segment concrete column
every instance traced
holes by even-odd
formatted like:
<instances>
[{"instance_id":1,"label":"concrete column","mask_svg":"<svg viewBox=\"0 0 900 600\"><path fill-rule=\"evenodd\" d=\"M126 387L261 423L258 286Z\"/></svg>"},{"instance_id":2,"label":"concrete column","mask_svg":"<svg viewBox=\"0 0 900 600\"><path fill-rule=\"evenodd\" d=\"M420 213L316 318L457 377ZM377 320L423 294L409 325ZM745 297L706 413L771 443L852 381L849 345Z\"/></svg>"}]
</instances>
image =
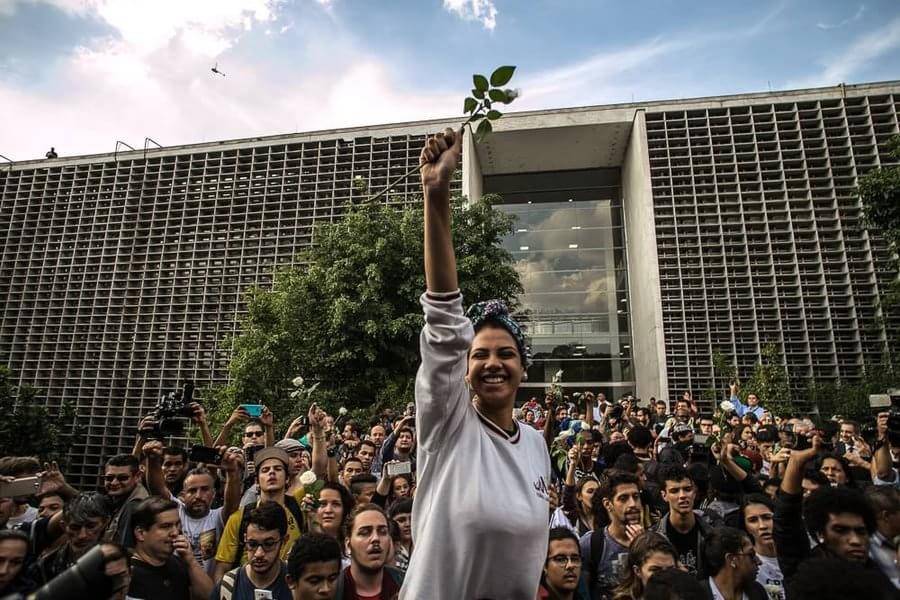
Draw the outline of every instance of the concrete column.
<instances>
[{"instance_id":1,"label":"concrete column","mask_svg":"<svg viewBox=\"0 0 900 600\"><path fill-rule=\"evenodd\" d=\"M481 169L474 141L474 136L467 132L463 139L462 168L462 193L470 200L478 200L483 194L483 182Z\"/></svg>"},{"instance_id":2,"label":"concrete column","mask_svg":"<svg viewBox=\"0 0 900 600\"><path fill-rule=\"evenodd\" d=\"M667 400L668 392L660 282L645 116L644 110L638 109L635 114L622 169L622 187L629 283L632 338L632 352L636 386L636 395L646 401L650 396Z\"/></svg>"}]
</instances>

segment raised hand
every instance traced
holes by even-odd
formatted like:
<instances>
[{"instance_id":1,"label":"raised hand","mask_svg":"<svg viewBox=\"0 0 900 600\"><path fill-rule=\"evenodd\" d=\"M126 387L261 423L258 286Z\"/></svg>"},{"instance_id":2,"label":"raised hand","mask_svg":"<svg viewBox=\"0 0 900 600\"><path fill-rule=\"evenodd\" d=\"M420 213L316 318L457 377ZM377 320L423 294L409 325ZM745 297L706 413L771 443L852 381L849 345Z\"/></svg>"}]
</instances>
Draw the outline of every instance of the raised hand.
<instances>
[{"instance_id":1,"label":"raised hand","mask_svg":"<svg viewBox=\"0 0 900 600\"><path fill-rule=\"evenodd\" d=\"M41 480L40 487L38 491L38 495L56 492L65 487L66 483L65 479L60 470L57 461L50 463L44 462L44 471L38 474Z\"/></svg>"},{"instance_id":2,"label":"raised hand","mask_svg":"<svg viewBox=\"0 0 900 600\"><path fill-rule=\"evenodd\" d=\"M266 427L272 427L274 423L274 416L268 407L264 406L261 414L258 420Z\"/></svg>"},{"instance_id":3,"label":"raised hand","mask_svg":"<svg viewBox=\"0 0 900 600\"><path fill-rule=\"evenodd\" d=\"M449 192L449 185L460 159L462 150L462 130L456 131L448 127L443 131L429 138L420 155L420 159L422 183L426 191Z\"/></svg>"},{"instance_id":4,"label":"raised hand","mask_svg":"<svg viewBox=\"0 0 900 600\"><path fill-rule=\"evenodd\" d=\"M189 405L192 412L191 418L193 422L198 424L206 421L206 412L204 408L198 402L194 402Z\"/></svg>"},{"instance_id":5,"label":"raised hand","mask_svg":"<svg viewBox=\"0 0 900 600\"><path fill-rule=\"evenodd\" d=\"M250 416L248 412L242 406L237 406L227 420L226 425L232 426L236 424L241 422L245 422L250 420Z\"/></svg>"},{"instance_id":6,"label":"raised hand","mask_svg":"<svg viewBox=\"0 0 900 600\"><path fill-rule=\"evenodd\" d=\"M158 440L153 440L142 445L142 454L150 460L156 462L161 462L162 460L164 447L162 441Z\"/></svg>"}]
</instances>

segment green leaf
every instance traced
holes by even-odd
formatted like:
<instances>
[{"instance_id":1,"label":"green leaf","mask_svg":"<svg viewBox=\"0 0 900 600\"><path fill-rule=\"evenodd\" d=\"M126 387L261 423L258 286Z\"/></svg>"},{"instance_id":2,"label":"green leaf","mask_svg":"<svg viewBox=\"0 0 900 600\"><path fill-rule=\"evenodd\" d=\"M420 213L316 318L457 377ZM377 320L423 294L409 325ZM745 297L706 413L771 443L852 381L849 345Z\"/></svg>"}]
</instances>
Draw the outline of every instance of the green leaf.
<instances>
[{"instance_id":1,"label":"green leaf","mask_svg":"<svg viewBox=\"0 0 900 600\"><path fill-rule=\"evenodd\" d=\"M476 88L472 88L472 93L473 95L476 99L483 100L485 96L484 91L480 90Z\"/></svg>"},{"instance_id":2,"label":"green leaf","mask_svg":"<svg viewBox=\"0 0 900 600\"><path fill-rule=\"evenodd\" d=\"M488 80L484 76L479 74L474 74L473 79L474 85L476 89L482 92L486 92L489 88ZM500 83L496 85L501 85Z\"/></svg>"},{"instance_id":3,"label":"green leaf","mask_svg":"<svg viewBox=\"0 0 900 600\"><path fill-rule=\"evenodd\" d=\"M491 122L487 119L483 119L480 123L476 131L476 137L479 142L484 140L489 135L492 133L492 127Z\"/></svg>"},{"instance_id":4,"label":"green leaf","mask_svg":"<svg viewBox=\"0 0 900 600\"><path fill-rule=\"evenodd\" d=\"M491 100L498 102L505 103L509 103L509 99L505 91L500 89L490 89L489 92L489 96Z\"/></svg>"},{"instance_id":5,"label":"green leaf","mask_svg":"<svg viewBox=\"0 0 900 600\"><path fill-rule=\"evenodd\" d=\"M499 119L502 115L502 113L498 111L494 110L490 110L487 114L487 118L490 120L495 120Z\"/></svg>"},{"instance_id":6,"label":"green leaf","mask_svg":"<svg viewBox=\"0 0 900 600\"><path fill-rule=\"evenodd\" d=\"M474 115L470 118L470 122L476 122L482 119L486 116L482 113L479 113Z\"/></svg>"},{"instance_id":7,"label":"green leaf","mask_svg":"<svg viewBox=\"0 0 900 600\"><path fill-rule=\"evenodd\" d=\"M464 113L470 113L474 112L477 106L477 101L471 97L467 97L464 102Z\"/></svg>"},{"instance_id":8,"label":"green leaf","mask_svg":"<svg viewBox=\"0 0 900 600\"><path fill-rule=\"evenodd\" d=\"M515 66L501 66L492 73L490 80L491 85L497 87L502 86L508 83L512 77L516 68Z\"/></svg>"}]
</instances>

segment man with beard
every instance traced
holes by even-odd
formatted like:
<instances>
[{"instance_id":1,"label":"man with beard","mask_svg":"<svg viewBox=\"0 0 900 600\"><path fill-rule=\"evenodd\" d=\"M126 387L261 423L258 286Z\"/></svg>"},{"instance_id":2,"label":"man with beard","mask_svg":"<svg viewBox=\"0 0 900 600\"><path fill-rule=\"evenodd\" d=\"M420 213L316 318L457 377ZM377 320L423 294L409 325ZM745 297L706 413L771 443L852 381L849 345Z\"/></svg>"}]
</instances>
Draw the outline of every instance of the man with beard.
<instances>
[{"instance_id":1,"label":"man with beard","mask_svg":"<svg viewBox=\"0 0 900 600\"><path fill-rule=\"evenodd\" d=\"M189 543L180 531L177 502L157 497L151 497L137 504L132 516L132 522L136 544L131 560L132 571L128 597L137 600L193 600L208 599L213 587L212 582L201 565L195 558Z\"/></svg>"},{"instance_id":2,"label":"man with beard","mask_svg":"<svg viewBox=\"0 0 900 600\"><path fill-rule=\"evenodd\" d=\"M241 492L241 466L242 454L237 448L226 451L224 447L218 448L224 454L221 467L225 474L224 505L213 510L211 506L215 496L215 477L207 468L196 468L188 472L183 481L183 488L180 497L176 498L168 488L161 463L164 453L161 442L153 441L143 445L142 452L147 459L147 482L153 494L177 502L182 531L187 538L197 561L201 563L208 574L213 575L215 568L214 556L226 520L237 508Z\"/></svg>"},{"instance_id":3,"label":"man with beard","mask_svg":"<svg viewBox=\"0 0 900 600\"><path fill-rule=\"evenodd\" d=\"M704 540L712 529L702 516L694 511L694 502L696 495L695 482L685 468L678 465L674 465L663 469L659 478L661 485L661 496L668 505L670 511L660 521L656 528L657 532L664 536L671 542L678 552L679 563L691 573L695 575L702 571L702 552Z\"/></svg>"},{"instance_id":4,"label":"man with beard","mask_svg":"<svg viewBox=\"0 0 900 600\"><path fill-rule=\"evenodd\" d=\"M287 521L284 510L275 502L263 502L250 511L245 535L246 565L233 569L225 574L211 597L223 600L253 600L264 597L273 600L292 600L291 592L287 585L285 565L280 558L282 548L287 541Z\"/></svg>"},{"instance_id":5,"label":"man with beard","mask_svg":"<svg viewBox=\"0 0 900 600\"><path fill-rule=\"evenodd\" d=\"M138 458L129 454L121 454L112 457L106 463L104 475L104 487L107 495L111 500L113 508L113 515L106 527L102 541L115 543L126 548L134 547L133 530L130 523L131 515L135 506L150 495L140 481L141 477Z\"/></svg>"},{"instance_id":6,"label":"man with beard","mask_svg":"<svg viewBox=\"0 0 900 600\"><path fill-rule=\"evenodd\" d=\"M386 565L392 542L390 535L388 517L381 508L373 504L358 505L351 513L346 527L349 533L347 542L351 563L338 580L335 600L390 600L399 592L404 576L398 571Z\"/></svg>"},{"instance_id":7,"label":"man with beard","mask_svg":"<svg viewBox=\"0 0 900 600\"><path fill-rule=\"evenodd\" d=\"M777 595L770 592L770 598L783 600L785 596L784 581L778 562L774 539L774 503L768 496L759 494L752 494L745 497L742 508L742 513L745 531L752 537L754 550L760 562L757 581L767 589L778 590Z\"/></svg>"},{"instance_id":8,"label":"man with beard","mask_svg":"<svg viewBox=\"0 0 900 600\"><path fill-rule=\"evenodd\" d=\"M586 565L591 598L595 600L607 600L612 597L613 590L619 584L622 572L622 566L627 558L629 545L634 538L644 530L641 523L643 509L641 500L640 483L637 476L623 471L609 470L600 486L595 492L592 501L595 515L595 522L609 522L607 527L590 532L581 537L579 544L583 564Z\"/></svg>"},{"instance_id":9,"label":"man with beard","mask_svg":"<svg viewBox=\"0 0 900 600\"><path fill-rule=\"evenodd\" d=\"M42 585L50 581L69 568L91 549L99 543L111 516L111 505L107 496L93 492L79 494L62 508L61 523L66 534L66 543L45 555L34 565L31 572L33 579Z\"/></svg>"}]
</instances>

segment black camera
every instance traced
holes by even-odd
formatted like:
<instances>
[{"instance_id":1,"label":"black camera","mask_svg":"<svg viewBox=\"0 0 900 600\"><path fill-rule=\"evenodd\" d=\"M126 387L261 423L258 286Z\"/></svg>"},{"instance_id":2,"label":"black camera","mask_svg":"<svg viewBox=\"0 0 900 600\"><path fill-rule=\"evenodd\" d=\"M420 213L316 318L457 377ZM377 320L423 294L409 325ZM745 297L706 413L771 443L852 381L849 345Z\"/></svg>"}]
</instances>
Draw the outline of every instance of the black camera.
<instances>
[{"instance_id":1,"label":"black camera","mask_svg":"<svg viewBox=\"0 0 900 600\"><path fill-rule=\"evenodd\" d=\"M184 430L183 418L189 418L194 415L190 405L193 401L194 386L193 382L189 381L184 383L182 390L161 395L149 416L153 417L156 422L154 426L140 430L141 435L146 439L163 439L169 436L177 436L182 434Z\"/></svg>"}]
</instances>

